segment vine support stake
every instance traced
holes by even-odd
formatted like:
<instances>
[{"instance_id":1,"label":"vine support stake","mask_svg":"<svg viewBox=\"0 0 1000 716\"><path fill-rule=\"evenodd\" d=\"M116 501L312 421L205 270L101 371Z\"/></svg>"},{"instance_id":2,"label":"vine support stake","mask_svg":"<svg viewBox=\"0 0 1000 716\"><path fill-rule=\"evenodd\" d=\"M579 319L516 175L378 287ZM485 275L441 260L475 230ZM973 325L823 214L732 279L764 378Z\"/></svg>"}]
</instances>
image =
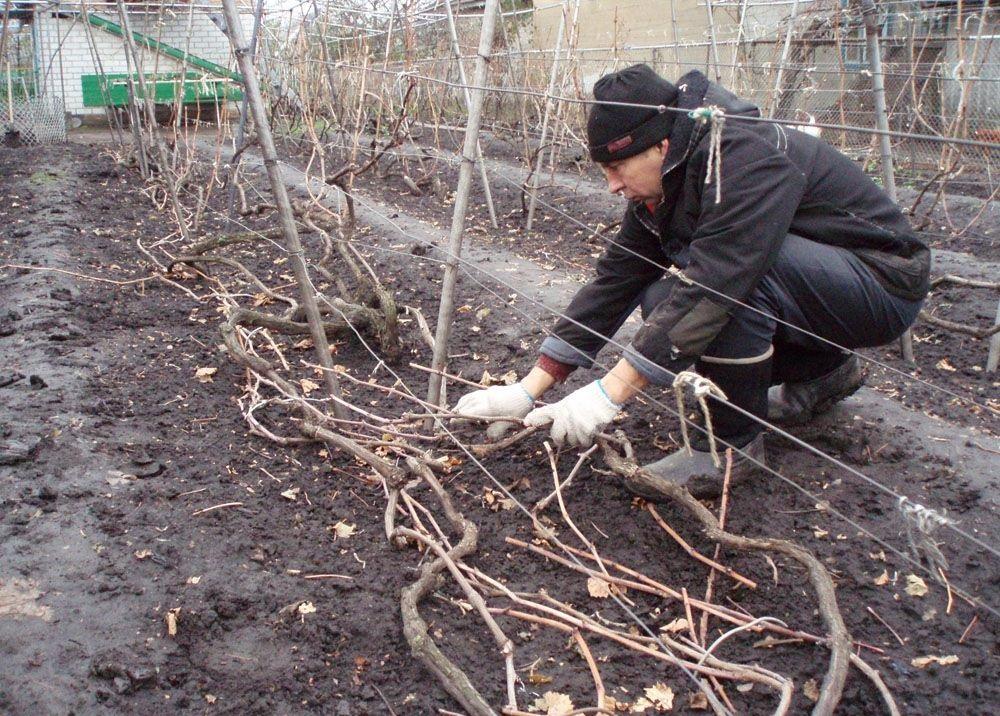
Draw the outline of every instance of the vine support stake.
<instances>
[{"instance_id":1,"label":"vine support stake","mask_svg":"<svg viewBox=\"0 0 1000 716\"><path fill-rule=\"evenodd\" d=\"M223 0L223 8L230 42L240 67L244 83L244 91L254 118L260 149L278 211L291 267L297 283L319 363L322 367L327 390L334 399L333 412L337 418L346 419L347 413L342 401L338 379L331 360L329 346L316 299L316 294L309 277L289 198L278 167L277 154L250 49L244 37L240 18L237 12L234 0Z\"/></svg>"},{"instance_id":2,"label":"vine support stake","mask_svg":"<svg viewBox=\"0 0 1000 716\"><path fill-rule=\"evenodd\" d=\"M889 129L884 80L879 39L879 30L877 20L877 9L873 0L861 0L860 4L864 22L869 68L872 75L873 93L876 123L880 133L879 140L881 169L884 189L894 204L898 202L894 173L894 167ZM900 347L904 361L914 363L914 357L912 331L908 329L900 338Z\"/></svg>"},{"instance_id":3,"label":"vine support stake","mask_svg":"<svg viewBox=\"0 0 1000 716\"><path fill-rule=\"evenodd\" d=\"M555 88L563 38L565 30L567 9L565 0L560 10L560 18L547 92L540 137L534 171L531 176L531 185L529 191L529 202L526 225L526 231L531 233L536 206L539 178L542 168L544 149L548 133L550 118L554 102L552 98Z\"/></svg>"},{"instance_id":4,"label":"vine support stake","mask_svg":"<svg viewBox=\"0 0 1000 716\"><path fill-rule=\"evenodd\" d=\"M480 127L487 69L487 60L491 49L498 12L498 0L486 0L484 10L473 83L474 87L470 92L469 116L464 138L462 156L450 233L435 339L432 368L437 371L430 376L427 402L437 406L441 403L442 372L447 362L449 341L454 315L454 297L473 170Z\"/></svg>"},{"instance_id":5,"label":"vine support stake","mask_svg":"<svg viewBox=\"0 0 1000 716\"><path fill-rule=\"evenodd\" d=\"M467 111L471 106L471 100L465 68L461 56L461 52L451 2L444 2L446 11L453 52L462 85ZM490 185L479 140L477 135L475 151L485 198L491 222L494 229L499 228Z\"/></svg>"},{"instance_id":6,"label":"vine support stake","mask_svg":"<svg viewBox=\"0 0 1000 716\"><path fill-rule=\"evenodd\" d=\"M243 144L245 140L248 108L248 100L245 92L240 105L239 120L233 144L233 153L238 153L231 161L231 166L229 170L229 185L227 197L227 215L230 219L235 218L234 210L236 197L239 165L242 155ZM254 20L250 42L251 63L256 55L257 42L262 18L264 0L257 0L254 15Z\"/></svg>"}]
</instances>

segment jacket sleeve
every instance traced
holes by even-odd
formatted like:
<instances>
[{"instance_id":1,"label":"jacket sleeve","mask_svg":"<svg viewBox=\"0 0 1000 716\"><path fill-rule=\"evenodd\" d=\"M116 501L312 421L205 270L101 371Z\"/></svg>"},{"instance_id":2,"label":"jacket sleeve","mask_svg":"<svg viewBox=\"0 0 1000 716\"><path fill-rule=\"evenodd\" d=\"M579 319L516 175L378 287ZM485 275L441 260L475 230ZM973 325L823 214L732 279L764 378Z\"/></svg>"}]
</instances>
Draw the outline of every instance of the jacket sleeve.
<instances>
[{"instance_id":1,"label":"jacket sleeve","mask_svg":"<svg viewBox=\"0 0 1000 716\"><path fill-rule=\"evenodd\" d=\"M635 336L631 347L641 360L633 360L631 352L626 354L636 368L654 382L664 383L663 371L649 371L643 359L671 371L683 369L702 354L729 320L729 312L736 306L726 297L743 302L770 267L787 234L806 187L806 178L784 154L749 131L735 128L724 132L721 147L721 200L716 204L715 176L710 184L705 184L708 156L707 140L702 143L689 160L685 186L700 189L700 213L690 245L690 260L669 299L658 306Z\"/></svg>"},{"instance_id":2,"label":"jacket sleeve","mask_svg":"<svg viewBox=\"0 0 1000 716\"><path fill-rule=\"evenodd\" d=\"M540 352L559 362L576 366L590 367L607 338L614 335L638 304L644 289L663 275L664 269L672 264L660 247L659 237L642 225L631 206L625 213L619 233L597 262L597 276L579 290L550 335L543 341Z\"/></svg>"}]
</instances>

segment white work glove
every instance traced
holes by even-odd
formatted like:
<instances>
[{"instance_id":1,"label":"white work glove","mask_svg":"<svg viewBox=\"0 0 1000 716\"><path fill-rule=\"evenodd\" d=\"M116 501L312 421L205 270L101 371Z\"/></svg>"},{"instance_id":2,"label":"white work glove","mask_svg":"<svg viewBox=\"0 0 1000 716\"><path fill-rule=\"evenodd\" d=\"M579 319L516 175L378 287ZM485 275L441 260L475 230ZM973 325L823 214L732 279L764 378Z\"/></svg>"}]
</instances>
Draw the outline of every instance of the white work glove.
<instances>
[{"instance_id":1,"label":"white work glove","mask_svg":"<svg viewBox=\"0 0 1000 716\"><path fill-rule=\"evenodd\" d=\"M613 402L597 380L575 391L560 401L534 410L525 417L524 422L526 426L541 426L552 423L551 438L560 448L565 443L588 448L593 442L594 436L610 423L621 409L619 405Z\"/></svg>"},{"instance_id":2,"label":"white work glove","mask_svg":"<svg viewBox=\"0 0 1000 716\"><path fill-rule=\"evenodd\" d=\"M521 419L530 411L534 403L534 398L520 382L512 385L495 386L469 393L463 396L454 407L454 412L478 418L511 417ZM509 421L493 422L486 430L489 439L498 440L509 430L517 424Z\"/></svg>"}]
</instances>

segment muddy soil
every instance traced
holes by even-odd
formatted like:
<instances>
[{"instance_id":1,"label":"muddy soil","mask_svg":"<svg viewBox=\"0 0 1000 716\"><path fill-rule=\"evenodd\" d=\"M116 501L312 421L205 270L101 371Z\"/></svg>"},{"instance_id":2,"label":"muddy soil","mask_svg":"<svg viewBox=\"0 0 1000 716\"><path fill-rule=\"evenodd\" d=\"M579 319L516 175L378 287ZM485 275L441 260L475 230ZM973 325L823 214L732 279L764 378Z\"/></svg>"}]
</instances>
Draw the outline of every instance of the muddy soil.
<instances>
[{"instance_id":1,"label":"muddy soil","mask_svg":"<svg viewBox=\"0 0 1000 716\"><path fill-rule=\"evenodd\" d=\"M107 284L44 268L127 282L150 275L137 246L170 238L170 220L137 191L142 179L86 145L56 148L0 150L0 353L0 641L0 711L18 713L424 714L457 708L431 675L408 654L399 613L399 590L416 578L420 554L388 545L382 530L384 492L369 469L318 445L284 449L249 433L241 414L244 374L220 351L219 310L159 281ZM857 477L781 440L769 442L773 463L789 481L761 480L733 490L730 529L793 538L817 552L836 578L840 607L863 656L882 673L905 713L991 713L998 698L997 619L927 578L928 594L915 597L904 590L915 567L889 548L907 549L894 501ZM995 440L979 435L980 467L967 471L937 445L978 422L935 393L916 399L923 409L949 418L934 440L899 417L908 396L901 387L880 411L853 400L796 434L885 485L926 504L947 508L965 531L993 544L997 498ZM546 592L618 624L629 619L611 603L589 597L584 577L505 542L508 537L532 541L531 525L515 506L498 498L498 482L529 507L552 489L541 440L532 439L484 461L488 475L447 444L438 451L455 459L445 484L460 510L480 526L479 549L468 562L518 590ZM679 589L702 595L708 572L679 548L612 477L587 466L566 495L568 510L604 555ZM542 329L517 312L522 304L463 280L451 368L473 378L529 368ZM716 579L716 599L817 634L823 630L802 570L785 560L723 551L721 560L759 584L754 591ZM578 706L592 705L594 688L585 663L563 635L503 616L499 623L515 641L522 707L547 690L569 693ZM421 609L441 647L497 707L503 702L503 660L478 618L464 608L459 591L448 581ZM400 236L368 235L372 262L404 302L435 316L441 268ZM684 712L693 686L682 674L594 638L588 638L610 695L629 703L659 680L673 687ZM795 714L810 708L802 685L822 678L828 654L820 647L798 643L755 649L760 636L737 636L719 648L727 659L760 663L796 681ZM392 383L387 368L421 395L427 378L407 362L429 363L428 351L411 325L401 362L382 366L348 335L336 340L337 361L357 377ZM1000 570L997 559L955 534L940 532L950 582L994 605ZM657 458L678 440L677 422L646 400L620 419L620 427L636 438L640 459ZM231 252L274 286L283 281L283 259L269 247L252 246ZM854 671L839 714L882 713L876 691ZM682 605L629 592L637 614L656 628L684 615ZM759 688L727 691L740 713L771 713L776 699ZM685 515L666 505L659 512L701 552L712 552ZM351 396L388 416L403 411L402 402L356 387ZM547 236L568 245L581 239L574 228L547 223ZM542 263L544 246L511 234L507 241ZM286 415L272 411L261 416L272 430L294 434ZM917 668L914 657L957 655L957 664ZM206 215L203 233L226 231L213 208ZM277 337L292 362L312 357ZM558 465L564 477L577 455L565 450ZM417 489L415 496L440 516L432 495ZM207 285L188 278L182 285L204 296ZM338 522L355 526L353 535L336 536ZM548 513L568 540L569 532L551 506ZM593 379L580 370L569 387ZM218 368L199 381L198 368ZM258 229L274 219L254 217Z\"/></svg>"}]
</instances>

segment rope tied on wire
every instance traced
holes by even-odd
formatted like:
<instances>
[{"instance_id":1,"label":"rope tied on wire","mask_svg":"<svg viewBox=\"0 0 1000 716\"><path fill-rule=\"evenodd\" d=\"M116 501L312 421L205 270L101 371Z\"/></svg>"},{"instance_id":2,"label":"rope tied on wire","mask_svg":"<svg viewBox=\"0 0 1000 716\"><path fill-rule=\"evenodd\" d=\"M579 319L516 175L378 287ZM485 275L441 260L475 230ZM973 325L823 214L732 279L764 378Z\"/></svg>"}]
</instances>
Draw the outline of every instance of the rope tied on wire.
<instances>
[{"instance_id":1,"label":"rope tied on wire","mask_svg":"<svg viewBox=\"0 0 1000 716\"><path fill-rule=\"evenodd\" d=\"M688 115L692 119L701 124L709 124L709 147L708 166L705 179L706 186L712 183L713 177L715 181L715 204L721 203L721 138L726 116L723 110L714 104L692 110Z\"/></svg>"},{"instance_id":2,"label":"rope tied on wire","mask_svg":"<svg viewBox=\"0 0 1000 716\"><path fill-rule=\"evenodd\" d=\"M684 387L690 386L704 417L706 431L708 438L710 454L716 467L721 469L722 463L718 453L710 412L707 402L707 396L712 395L721 400L727 400L725 393L709 379L693 371L681 371L676 374L673 383L673 387L677 403L677 408L680 419L683 444L689 455L693 454L685 416Z\"/></svg>"},{"instance_id":3,"label":"rope tied on wire","mask_svg":"<svg viewBox=\"0 0 1000 716\"><path fill-rule=\"evenodd\" d=\"M946 558L940 550L937 543L933 538L933 533L941 526L957 524L957 521L947 516L944 510L940 512L914 502L904 496L899 498L897 506L903 518L911 551L917 560L928 565L932 574L941 582L938 569L947 569L948 565Z\"/></svg>"}]
</instances>

